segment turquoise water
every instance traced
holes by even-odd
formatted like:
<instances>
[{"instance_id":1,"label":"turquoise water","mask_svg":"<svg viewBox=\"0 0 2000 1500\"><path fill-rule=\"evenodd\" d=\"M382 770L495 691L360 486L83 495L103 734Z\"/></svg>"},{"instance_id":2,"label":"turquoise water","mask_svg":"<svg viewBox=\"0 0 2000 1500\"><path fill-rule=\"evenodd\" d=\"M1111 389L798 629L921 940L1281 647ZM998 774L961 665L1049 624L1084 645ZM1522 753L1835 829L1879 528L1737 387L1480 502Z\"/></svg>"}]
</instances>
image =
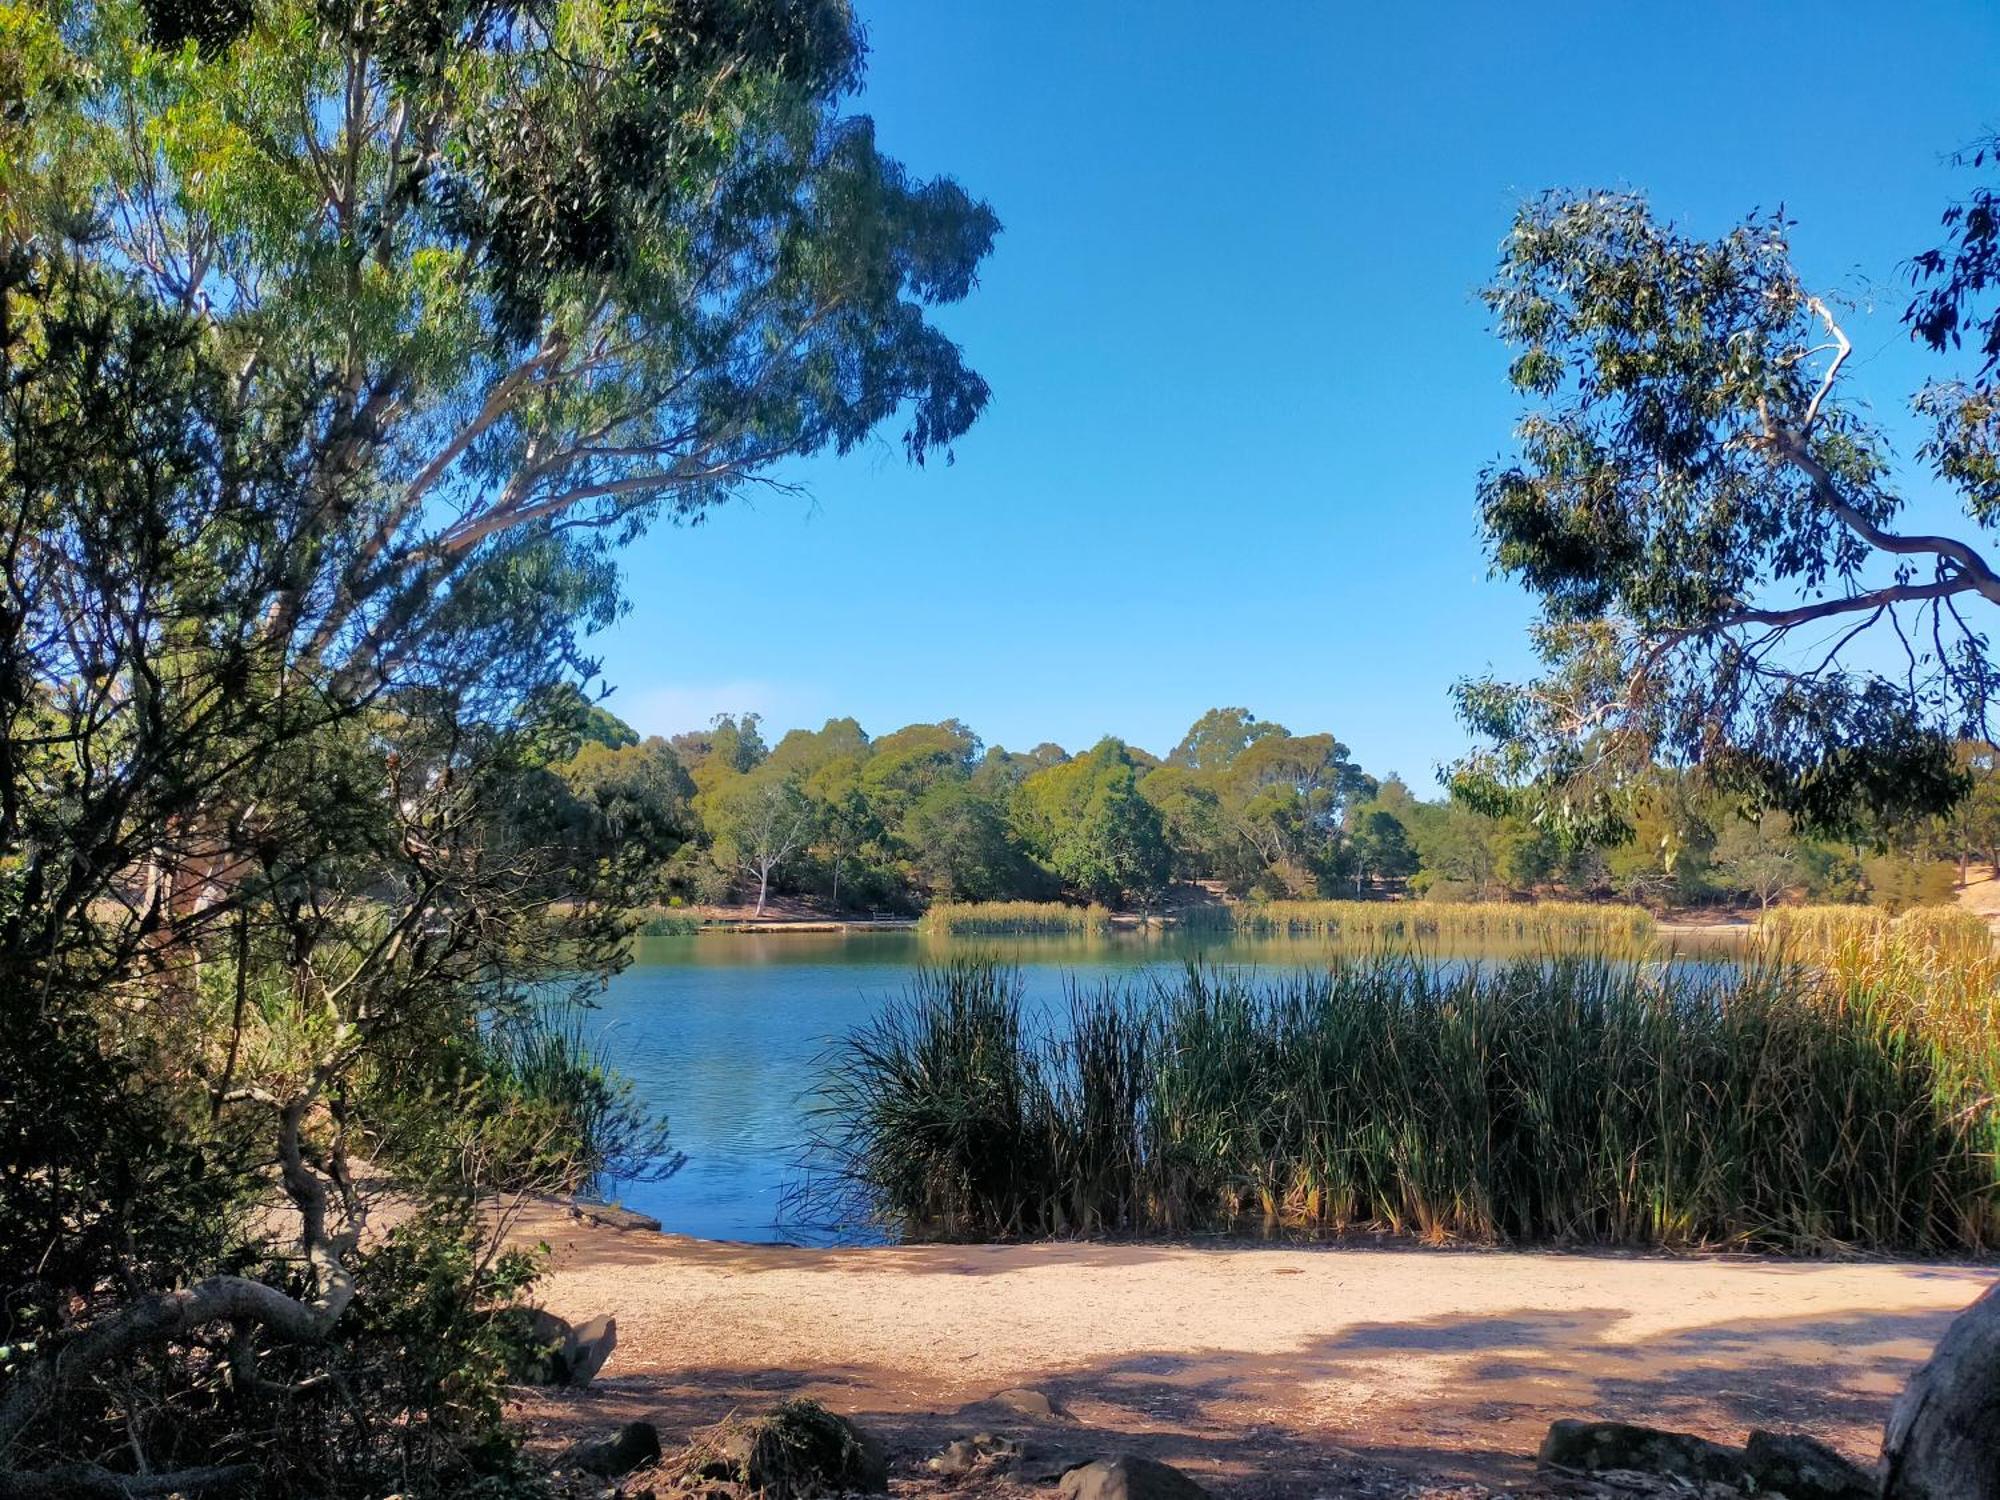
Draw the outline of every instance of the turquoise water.
<instances>
[{"instance_id":1,"label":"turquoise water","mask_svg":"<svg viewBox=\"0 0 2000 1500\"><path fill-rule=\"evenodd\" d=\"M1193 959L1272 972L1320 966L1337 950L1325 940L1180 938L1118 933L1099 937L949 940L898 931L873 933L716 934L639 939L633 965L612 981L595 1018L607 1051L649 1107L666 1115L685 1165L666 1181L606 1185L619 1202L657 1217L667 1230L706 1238L763 1242L823 1238L812 1228L783 1222L785 1188L798 1178L819 1062L835 1039L864 1022L907 984L914 966L964 951L992 953L1019 966L1029 1003L1060 1002L1069 984L1176 969Z\"/></svg>"}]
</instances>

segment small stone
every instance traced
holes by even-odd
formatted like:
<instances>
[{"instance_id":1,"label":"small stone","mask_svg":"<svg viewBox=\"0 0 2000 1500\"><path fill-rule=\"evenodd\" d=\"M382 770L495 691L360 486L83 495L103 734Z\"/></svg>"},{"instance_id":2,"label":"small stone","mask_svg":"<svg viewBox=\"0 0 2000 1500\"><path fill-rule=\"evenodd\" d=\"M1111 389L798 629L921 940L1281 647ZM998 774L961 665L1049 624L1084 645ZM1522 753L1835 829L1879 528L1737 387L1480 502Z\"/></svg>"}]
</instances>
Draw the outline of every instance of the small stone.
<instances>
[{"instance_id":1,"label":"small stone","mask_svg":"<svg viewBox=\"0 0 2000 1500\"><path fill-rule=\"evenodd\" d=\"M1029 1388L1012 1388L1001 1392L992 1398L991 1404L1012 1412L1017 1415L1036 1421L1053 1421L1063 1415L1053 1401L1043 1392Z\"/></svg>"},{"instance_id":2,"label":"small stone","mask_svg":"<svg viewBox=\"0 0 2000 1500\"><path fill-rule=\"evenodd\" d=\"M1135 1454L1125 1454L1110 1460L1096 1460L1064 1472L1059 1482L1060 1493L1068 1500L1209 1500L1209 1492L1186 1474L1170 1465Z\"/></svg>"}]
</instances>

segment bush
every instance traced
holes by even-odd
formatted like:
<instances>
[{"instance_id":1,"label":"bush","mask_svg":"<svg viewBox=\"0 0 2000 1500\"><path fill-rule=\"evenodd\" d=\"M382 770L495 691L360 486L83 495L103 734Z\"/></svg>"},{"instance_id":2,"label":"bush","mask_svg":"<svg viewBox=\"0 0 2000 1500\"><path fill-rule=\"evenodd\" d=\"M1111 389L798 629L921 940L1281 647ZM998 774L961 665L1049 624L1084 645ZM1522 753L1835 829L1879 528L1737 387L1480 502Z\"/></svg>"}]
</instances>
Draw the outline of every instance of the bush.
<instances>
[{"instance_id":1,"label":"bush","mask_svg":"<svg viewBox=\"0 0 2000 1500\"><path fill-rule=\"evenodd\" d=\"M363 1112L377 1155L405 1176L468 1190L574 1192L609 1174L625 1181L657 1181L678 1169L682 1159L669 1148L667 1121L648 1114L587 1029L590 1011L571 1002L533 1004L501 1014L474 1030L439 1038L373 1074L363 1093Z\"/></svg>"}]
</instances>

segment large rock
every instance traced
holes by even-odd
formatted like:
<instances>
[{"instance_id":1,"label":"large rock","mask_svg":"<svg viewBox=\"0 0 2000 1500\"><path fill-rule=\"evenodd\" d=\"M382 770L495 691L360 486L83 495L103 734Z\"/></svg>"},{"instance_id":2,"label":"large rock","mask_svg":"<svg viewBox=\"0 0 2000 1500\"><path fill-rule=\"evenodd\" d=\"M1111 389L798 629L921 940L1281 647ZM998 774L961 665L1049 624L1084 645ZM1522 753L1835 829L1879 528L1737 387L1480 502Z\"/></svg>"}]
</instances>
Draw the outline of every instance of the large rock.
<instances>
[{"instance_id":1,"label":"large rock","mask_svg":"<svg viewBox=\"0 0 2000 1500\"><path fill-rule=\"evenodd\" d=\"M1058 1487L1065 1500L1209 1500L1209 1492L1189 1476L1167 1464L1138 1455L1128 1454L1109 1460L1097 1460L1071 1469L1062 1475Z\"/></svg>"},{"instance_id":2,"label":"large rock","mask_svg":"<svg viewBox=\"0 0 2000 1500\"><path fill-rule=\"evenodd\" d=\"M1927 1363L1911 1378L1893 1407L1883 1436L1881 1492L1885 1500L2000 1500L2000 1283L1994 1284L1949 1326Z\"/></svg>"},{"instance_id":3,"label":"large rock","mask_svg":"<svg viewBox=\"0 0 2000 1500\"><path fill-rule=\"evenodd\" d=\"M1665 1475L1691 1480L1737 1484L1747 1473L1745 1452L1692 1435L1622 1423L1562 1419L1552 1424L1538 1454L1542 1463L1591 1472L1622 1470Z\"/></svg>"},{"instance_id":4,"label":"large rock","mask_svg":"<svg viewBox=\"0 0 2000 1500\"><path fill-rule=\"evenodd\" d=\"M662 1451L657 1430L651 1423L643 1421L629 1422L610 1438L579 1444L570 1450L569 1461L576 1468L599 1477L617 1478L659 1460Z\"/></svg>"},{"instance_id":5,"label":"large rock","mask_svg":"<svg viewBox=\"0 0 2000 1500\"><path fill-rule=\"evenodd\" d=\"M886 1448L871 1434L812 1400L800 1399L786 1402L759 1418L731 1421L705 1435L703 1444L710 1454L698 1469L703 1478L738 1483L773 1500L812 1500L821 1496L857 1493L881 1494L887 1491L888 1469Z\"/></svg>"},{"instance_id":6,"label":"large rock","mask_svg":"<svg viewBox=\"0 0 2000 1500\"><path fill-rule=\"evenodd\" d=\"M583 1388L596 1376L617 1345L616 1319L606 1314L577 1327L543 1308L507 1307L496 1315L507 1335L507 1353L510 1378L526 1383Z\"/></svg>"},{"instance_id":7,"label":"large rock","mask_svg":"<svg viewBox=\"0 0 2000 1500\"><path fill-rule=\"evenodd\" d=\"M1759 1491L1781 1493L1788 1500L1874 1500L1879 1488L1874 1475L1814 1438L1800 1434L1783 1434L1757 1430L1750 1432L1745 1449L1745 1466Z\"/></svg>"}]
</instances>

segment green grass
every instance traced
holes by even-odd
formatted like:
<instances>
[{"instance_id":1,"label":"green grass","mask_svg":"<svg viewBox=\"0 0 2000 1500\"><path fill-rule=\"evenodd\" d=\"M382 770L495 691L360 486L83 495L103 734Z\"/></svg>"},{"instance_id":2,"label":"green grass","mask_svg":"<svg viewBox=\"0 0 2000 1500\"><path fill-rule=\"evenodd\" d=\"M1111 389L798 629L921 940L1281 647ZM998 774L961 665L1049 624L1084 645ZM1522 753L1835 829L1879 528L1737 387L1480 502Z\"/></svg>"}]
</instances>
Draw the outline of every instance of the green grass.
<instances>
[{"instance_id":1,"label":"green grass","mask_svg":"<svg viewBox=\"0 0 2000 1500\"><path fill-rule=\"evenodd\" d=\"M980 1239L1283 1228L1314 1231L1377 1229L1442 1242L1745 1248L1811 1253L1847 1248L1925 1253L1985 1251L1997 1238L1993 1052L1957 1047L1919 1024L1901 981L1845 982L1826 967L1767 960L1742 969L1573 955L1479 968L1386 953L1336 962L1322 973L1266 978L1195 969L1146 989L1109 986L1075 991L1059 1016L1028 1014L1016 972L974 959L927 971L875 1021L847 1037L831 1061L817 1143L868 1218L909 1238Z\"/></svg>"}]
</instances>

